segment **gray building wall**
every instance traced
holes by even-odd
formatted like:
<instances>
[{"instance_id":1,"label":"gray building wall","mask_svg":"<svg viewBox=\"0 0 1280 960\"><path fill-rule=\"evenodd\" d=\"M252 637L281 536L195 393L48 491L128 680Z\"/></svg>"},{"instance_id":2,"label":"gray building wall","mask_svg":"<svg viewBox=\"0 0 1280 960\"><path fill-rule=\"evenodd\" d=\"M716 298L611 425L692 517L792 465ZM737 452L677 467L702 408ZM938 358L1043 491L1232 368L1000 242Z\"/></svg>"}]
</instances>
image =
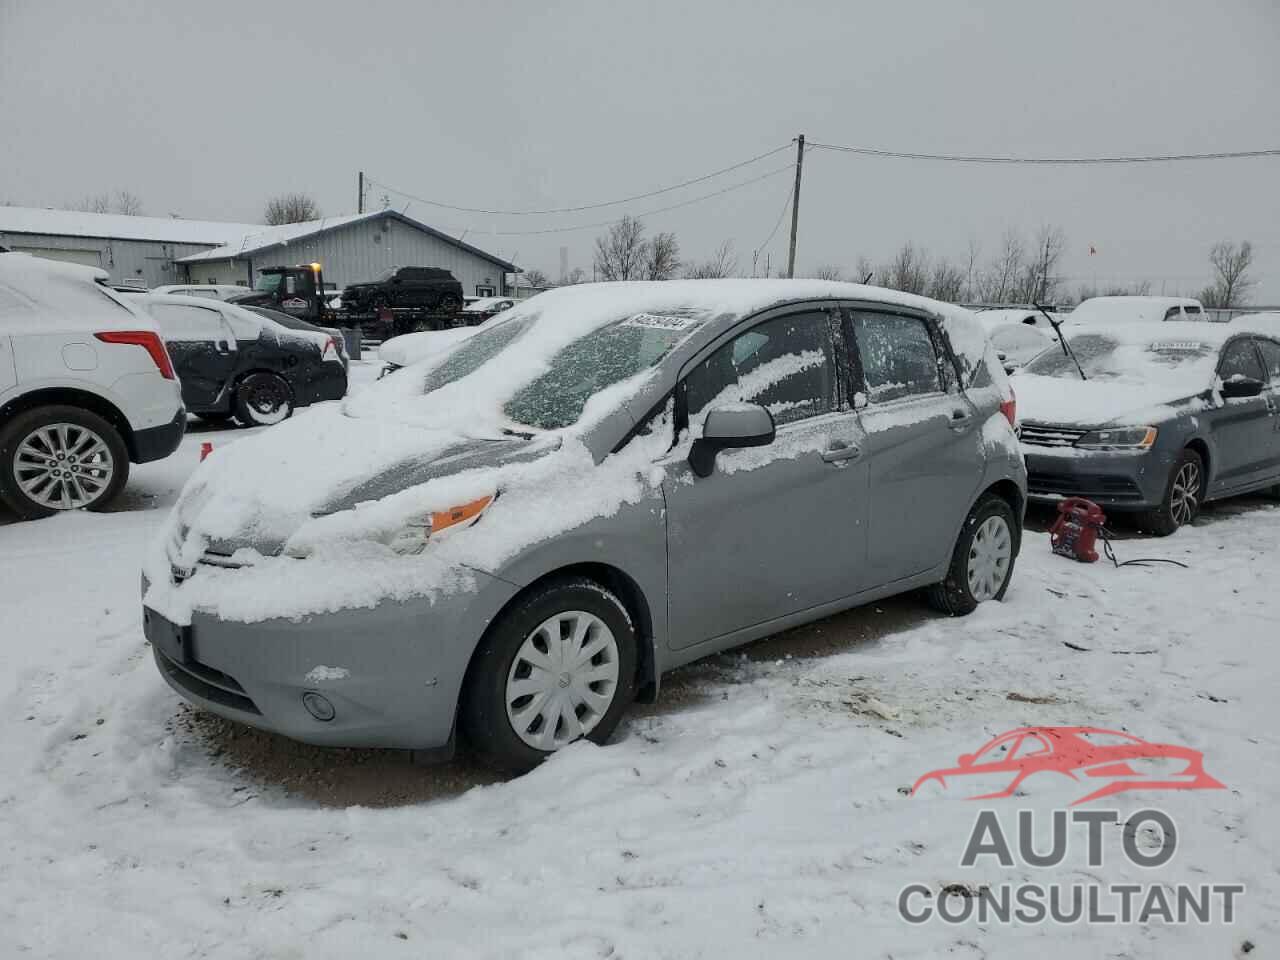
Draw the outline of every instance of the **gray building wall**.
<instances>
[{"instance_id":1,"label":"gray building wall","mask_svg":"<svg viewBox=\"0 0 1280 960\"><path fill-rule=\"evenodd\" d=\"M173 263L174 259L211 249L213 244L192 244L18 233L0 233L0 245L15 251L29 251L36 255L47 253L51 258L100 267L108 272L113 281L141 277L148 287L183 282L182 269Z\"/></svg>"},{"instance_id":2,"label":"gray building wall","mask_svg":"<svg viewBox=\"0 0 1280 960\"><path fill-rule=\"evenodd\" d=\"M275 266L288 266L313 262L322 263L325 281L343 287L351 283L373 280L387 269L397 266L421 266L440 267L450 270L462 285L466 295L476 295L477 287L490 286L498 293L502 289L504 274L501 266L402 222L386 218L360 222L314 237L251 255L254 270ZM240 272L229 268L226 261L219 261L218 282L239 282ZM191 264L192 280L203 279L209 265Z\"/></svg>"}]
</instances>

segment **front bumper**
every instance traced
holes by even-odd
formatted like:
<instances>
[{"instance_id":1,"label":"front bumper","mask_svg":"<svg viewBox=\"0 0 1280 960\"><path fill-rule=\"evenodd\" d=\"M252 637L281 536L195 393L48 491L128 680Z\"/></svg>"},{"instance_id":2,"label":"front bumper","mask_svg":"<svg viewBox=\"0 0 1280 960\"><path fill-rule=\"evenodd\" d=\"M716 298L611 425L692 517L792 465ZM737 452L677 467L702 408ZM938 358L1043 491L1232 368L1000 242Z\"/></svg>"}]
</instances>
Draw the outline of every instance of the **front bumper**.
<instances>
[{"instance_id":1,"label":"front bumper","mask_svg":"<svg viewBox=\"0 0 1280 960\"><path fill-rule=\"evenodd\" d=\"M1034 501L1056 501L1071 497L1082 497L1113 510L1142 510L1158 506L1163 500L1173 459L1170 454L1157 450L1150 450L1142 453L1086 451L1072 447L1062 448L1042 447L1024 443L1022 447L1028 475L1028 498Z\"/></svg>"},{"instance_id":2,"label":"front bumper","mask_svg":"<svg viewBox=\"0 0 1280 960\"><path fill-rule=\"evenodd\" d=\"M144 463L166 458L178 448L185 433L187 418L186 409L179 408L174 420L170 423L155 427L133 431L130 449L130 459L136 463Z\"/></svg>"},{"instance_id":3,"label":"front bumper","mask_svg":"<svg viewBox=\"0 0 1280 960\"><path fill-rule=\"evenodd\" d=\"M298 619L275 619L243 624L196 611L190 627L178 628L144 605L144 627L162 677L183 699L220 716L311 744L325 746L436 749L449 742L462 683L472 653L487 621L475 618L477 601L501 606L517 589L502 581L490 580L482 594L466 594L400 602L386 601L373 608L352 609ZM320 694L332 709L332 719L319 719L303 704L305 694Z\"/></svg>"}]
</instances>

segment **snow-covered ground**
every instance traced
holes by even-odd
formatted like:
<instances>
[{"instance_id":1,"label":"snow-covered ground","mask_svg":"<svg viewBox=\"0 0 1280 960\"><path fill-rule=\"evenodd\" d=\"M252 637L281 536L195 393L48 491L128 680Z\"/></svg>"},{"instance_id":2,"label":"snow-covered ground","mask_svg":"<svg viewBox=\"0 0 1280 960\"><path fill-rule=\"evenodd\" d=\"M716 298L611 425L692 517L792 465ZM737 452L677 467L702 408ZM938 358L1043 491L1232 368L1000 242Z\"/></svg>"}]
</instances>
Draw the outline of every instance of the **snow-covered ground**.
<instances>
[{"instance_id":1,"label":"snow-covered ground","mask_svg":"<svg viewBox=\"0 0 1280 960\"><path fill-rule=\"evenodd\" d=\"M1130 539L1116 544L1122 558L1165 555L1191 568L1085 566L1050 556L1044 534L1028 534L1008 598L960 621L934 617L910 599L852 612L672 674L659 706L637 707L611 746L574 745L523 779L492 783L461 765L396 773L411 802L382 807L334 807L317 785L229 765L226 725L194 722L158 675L141 634L137 571L143 548L196 462L200 441L234 442L244 431L197 431L170 460L136 469L121 511L19 524L0 517L0 956L115 957L992 957L1223 957L1274 954L1280 933L1280 832L1269 818L1280 805L1280 747L1272 701L1280 687L1280 509L1262 499L1208 511L1197 527L1163 541ZM1143 805L1167 810L1179 827L1176 856L1157 871L1126 865L1113 827L1103 868L1087 868L1080 841L1060 868L958 866L978 805L953 795L906 796L915 779L1017 725L1097 725L1204 751L1205 768L1228 790L1126 793L1110 804L1125 814ZM897 917L897 893L909 883L991 885L1011 879L1245 883L1235 925L910 926ZM1044 815L1079 795L1034 788L1030 795L986 804L1004 815L1025 807ZM386 756L348 752L344 780L387 776ZM378 367L369 361L355 367L357 385Z\"/></svg>"}]
</instances>

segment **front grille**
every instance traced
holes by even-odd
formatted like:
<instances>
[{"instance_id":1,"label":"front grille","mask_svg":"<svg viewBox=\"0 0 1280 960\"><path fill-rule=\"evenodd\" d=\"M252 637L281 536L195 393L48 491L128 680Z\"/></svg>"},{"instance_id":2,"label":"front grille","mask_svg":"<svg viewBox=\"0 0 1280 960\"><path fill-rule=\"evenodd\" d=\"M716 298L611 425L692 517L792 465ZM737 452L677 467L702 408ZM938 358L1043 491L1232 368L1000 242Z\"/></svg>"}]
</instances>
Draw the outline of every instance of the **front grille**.
<instances>
[{"instance_id":1,"label":"front grille","mask_svg":"<svg viewBox=\"0 0 1280 960\"><path fill-rule=\"evenodd\" d=\"M1023 443L1034 445L1052 447L1071 447L1086 434L1087 430L1070 427L1036 423L1022 422L1020 430L1020 438Z\"/></svg>"},{"instance_id":2,"label":"front grille","mask_svg":"<svg viewBox=\"0 0 1280 960\"><path fill-rule=\"evenodd\" d=\"M1028 477L1028 492L1034 495L1082 496L1088 498L1108 498L1114 500L1133 500L1142 498L1141 491L1134 480L1126 476L1108 475L1029 472Z\"/></svg>"},{"instance_id":3,"label":"front grille","mask_svg":"<svg viewBox=\"0 0 1280 960\"><path fill-rule=\"evenodd\" d=\"M260 711L234 678L209 666L193 661L183 664L176 662L155 646L154 651L158 666L174 683L201 699L244 712L261 715Z\"/></svg>"}]
</instances>

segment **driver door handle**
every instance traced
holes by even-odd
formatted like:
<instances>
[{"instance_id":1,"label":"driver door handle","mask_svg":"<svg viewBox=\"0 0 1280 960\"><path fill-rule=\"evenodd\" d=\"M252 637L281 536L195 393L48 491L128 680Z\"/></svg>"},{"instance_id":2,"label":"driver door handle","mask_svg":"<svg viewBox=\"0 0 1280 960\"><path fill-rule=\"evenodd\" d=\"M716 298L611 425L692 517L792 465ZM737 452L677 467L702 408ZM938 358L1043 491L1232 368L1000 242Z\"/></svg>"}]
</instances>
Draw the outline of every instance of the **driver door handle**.
<instances>
[{"instance_id":1,"label":"driver door handle","mask_svg":"<svg viewBox=\"0 0 1280 960\"><path fill-rule=\"evenodd\" d=\"M861 457L862 451L858 446L841 440L833 440L829 448L821 453L821 459L828 463L837 463L855 460Z\"/></svg>"}]
</instances>

